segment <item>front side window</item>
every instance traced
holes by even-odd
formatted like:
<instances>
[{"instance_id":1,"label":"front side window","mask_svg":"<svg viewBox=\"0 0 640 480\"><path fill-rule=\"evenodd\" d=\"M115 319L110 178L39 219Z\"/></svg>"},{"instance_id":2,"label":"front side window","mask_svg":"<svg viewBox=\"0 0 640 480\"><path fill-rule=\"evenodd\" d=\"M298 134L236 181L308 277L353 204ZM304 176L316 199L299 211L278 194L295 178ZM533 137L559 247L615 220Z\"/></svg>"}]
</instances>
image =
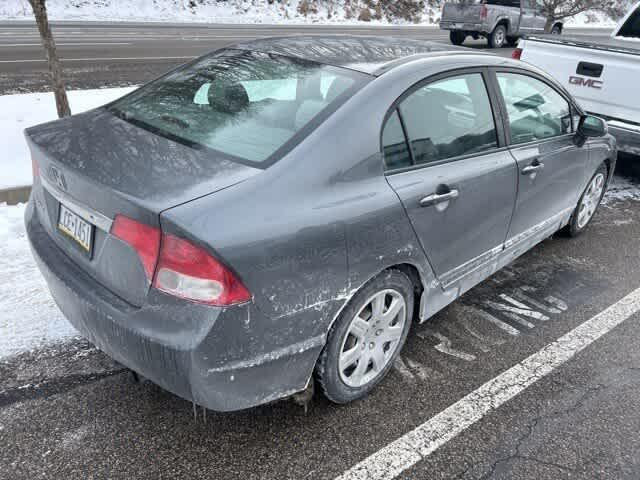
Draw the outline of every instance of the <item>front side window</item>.
<instances>
[{"instance_id":1,"label":"front side window","mask_svg":"<svg viewBox=\"0 0 640 480\"><path fill-rule=\"evenodd\" d=\"M399 107L405 126L413 158L414 164L426 164L464 155L479 153L497 147L497 135L489 99L482 75L478 73L457 76L434 82L420 88L411 94L400 103Z\"/></svg>"},{"instance_id":2,"label":"front side window","mask_svg":"<svg viewBox=\"0 0 640 480\"><path fill-rule=\"evenodd\" d=\"M204 146L247 162L259 164L267 160L308 124L332 106L336 106L367 81L369 76L345 69L277 55L235 50L227 50L206 57L169 74L111 105L111 110L122 118L162 135L193 146Z\"/></svg>"},{"instance_id":3,"label":"front side window","mask_svg":"<svg viewBox=\"0 0 640 480\"><path fill-rule=\"evenodd\" d=\"M632 13L619 30L617 35L623 37L640 38L640 6L633 14Z\"/></svg>"},{"instance_id":4,"label":"front side window","mask_svg":"<svg viewBox=\"0 0 640 480\"><path fill-rule=\"evenodd\" d=\"M518 144L545 139L565 134L571 133L572 129L571 112L570 106L566 99L546 83L531 77L520 74L499 72L497 75L499 86L506 104L511 135L511 144Z\"/></svg>"}]
</instances>

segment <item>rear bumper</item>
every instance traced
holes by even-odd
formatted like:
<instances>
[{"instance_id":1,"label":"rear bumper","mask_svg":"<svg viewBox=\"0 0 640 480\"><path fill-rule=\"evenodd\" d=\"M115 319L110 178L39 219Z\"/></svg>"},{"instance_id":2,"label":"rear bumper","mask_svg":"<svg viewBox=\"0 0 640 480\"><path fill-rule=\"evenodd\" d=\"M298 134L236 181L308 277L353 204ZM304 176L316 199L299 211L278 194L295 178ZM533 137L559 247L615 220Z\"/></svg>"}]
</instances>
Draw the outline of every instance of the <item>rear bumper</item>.
<instances>
[{"instance_id":1,"label":"rear bumper","mask_svg":"<svg viewBox=\"0 0 640 480\"><path fill-rule=\"evenodd\" d=\"M618 150L629 154L640 155L640 125L631 124L620 120L607 120L609 131L616 139Z\"/></svg>"},{"instance_id":2,"label":"rear bumper","mask_svg":"<svg viewBox=\"0 0 640 480\"><path fill-rule=\"evenodd\" d=\"M441 21L439 25L440 25L440 29L446 30L463 31L467 32L488 33L487 26L481 23L458 22L452 21Z\"/></svg>"},{"instance_id":3,"label":"rear bumper","mask_svg":"<svg viewBox=\"0 0 640 480\"><path fill-rule=\"evenodd\" d=\"M247 408L282 398L305 388L325 340L325 335L309 337L302 326L312 318L313 312L300 312L293 317L274 320L264 317L253 303L226 308L215 308L182 301L152 290L146 303L140 308L130 305L100 285L69 259L51 239L40 223L37 213L30 202L25 215L27 233L35 259L58 306L69 321L89 340L112 358L179 396L216 411L231 411Z\"/></svg>"}]
</instances>

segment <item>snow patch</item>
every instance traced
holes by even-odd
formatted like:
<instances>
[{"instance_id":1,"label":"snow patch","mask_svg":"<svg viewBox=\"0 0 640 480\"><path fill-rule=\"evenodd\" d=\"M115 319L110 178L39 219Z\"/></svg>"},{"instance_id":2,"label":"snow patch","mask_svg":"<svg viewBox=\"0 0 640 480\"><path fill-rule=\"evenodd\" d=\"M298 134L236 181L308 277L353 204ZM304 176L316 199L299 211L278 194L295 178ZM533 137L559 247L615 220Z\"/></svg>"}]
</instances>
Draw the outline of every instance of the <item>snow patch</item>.
<instances>
[{"instance_id":1,"label":"snow patch","mask_svg":"<svg viewBox=\"0 0 640 480\"><path fill-rule=\"evenodd\" d=\"M602 203L605 205L610 205L613 203L630 200L640 201L640 182L634 182L629 178L618 175L614 175L610 185L605 195L604 195Z\"/></svg>"},{"instance_id":2,"label":"snow patch","mask_svg":"<svg viewBox=\"0 0 640 480\"><path fill-rule=\"evenodd\" d=\"M3 173L0 179L0 190L4 189L31 185L32 181L31 163L30 154L23 133L24 129L36 125L57 119L57 113L53 93L29 93L21 94L0 96L0 131L4 134L0 135L0 169ZM137 87L116 88L85 90L68 92L69 101L73 113L80 113L108 103L132 91Z\"/></svg>"},{"instance_id":3,"label":"snow patch","mask_svg":"<svg viewBox=\"0 0 640 480\"><path fill-rule=\"evenodd\" d=\"M253 24L359 24L363 25L412 24L407 20L395 17L391 22L387 19L373 19L369 22L358 21L359 12L367 5L365 1L351 0L314 1L305 15L301 13L299 7L304 0L293 0L270 2L263 0L202 0L191 7L187 1L177 0L134 1L128 0L89 0L80 2L76 0L47 0L47 8L50 20L130 21ZM31 20L33 17L27 0L3 0L0 5L0 20ZM440 18L440 5L434 2L434 6L426 4L421 13L421 25L436 24ZM348 14L344 4L350 4L352 12ZM374 9L370 9L370 13L374 14Z\"/></svg>"},{"instance_id":4,"label":"snow patch","mask_svg":"<svg viewBox=\"0 0 640 480\"><path fill-rule=\"evenodd\" d=\"M9 206L0 203L0 359L77 336L78 334L62 315L55 304L37 267L30 252L23 221L25 205Z\"/></svg>"}]
</instances>

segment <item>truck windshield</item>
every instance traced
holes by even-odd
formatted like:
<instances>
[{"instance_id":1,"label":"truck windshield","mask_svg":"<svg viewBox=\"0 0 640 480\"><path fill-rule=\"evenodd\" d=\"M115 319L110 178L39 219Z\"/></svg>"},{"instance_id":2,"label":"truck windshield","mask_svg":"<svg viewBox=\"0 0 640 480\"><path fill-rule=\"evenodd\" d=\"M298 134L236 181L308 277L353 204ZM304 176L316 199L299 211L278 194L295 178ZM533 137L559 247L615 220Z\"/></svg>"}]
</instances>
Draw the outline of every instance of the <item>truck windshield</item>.
<instances>
[{"instance_id":1,"label":"truck windshield","mask_svg":"<svg viewBox=\"0 0 640 480\"><path fill-rule=\"evenodd\" d=\"M622 26L617 34L618 36L627 37L640 38L640 6L629 17Z\"/></svg>"},{"instance_id":2,"label":"truck windshield","mask_svg":"<svg viewBox=\"0 0 640 480\"><path fill-rule=\"evenodd\" d=\"M159 79L112 104L109 109L121 118L153 132L193 147L207 147L234 159L253 164L267 163L291 142L295 144L307 126L317 123L367 81L369 76L345 69L278 55L236 50L226 50L202 58Z\"/></svg>"}]
</instances>

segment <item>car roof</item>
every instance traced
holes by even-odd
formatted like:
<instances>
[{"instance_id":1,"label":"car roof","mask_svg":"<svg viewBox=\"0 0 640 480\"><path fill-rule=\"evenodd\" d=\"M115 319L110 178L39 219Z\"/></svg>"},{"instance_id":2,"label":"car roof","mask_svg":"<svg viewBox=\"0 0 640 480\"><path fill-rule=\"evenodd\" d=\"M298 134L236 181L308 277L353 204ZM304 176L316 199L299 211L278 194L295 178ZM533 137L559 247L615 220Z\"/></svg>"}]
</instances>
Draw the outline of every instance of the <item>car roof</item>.
<instances>
[{"instance_id":1,"label":"car roof","mask_svg":"<svg viewBox=\"0 0 640 480\"><path fill-rule=\"evenodd\" d=\"M397 66L419 57L442 57L454 55L473 54L484 60L495 56L476 52L466 48L439 43L408 38L349 35L305 35L303 36L273 37L235 44L231 48L277 54L355 70L364 73L377 76Z\"/></svg>"}]
</instances>

